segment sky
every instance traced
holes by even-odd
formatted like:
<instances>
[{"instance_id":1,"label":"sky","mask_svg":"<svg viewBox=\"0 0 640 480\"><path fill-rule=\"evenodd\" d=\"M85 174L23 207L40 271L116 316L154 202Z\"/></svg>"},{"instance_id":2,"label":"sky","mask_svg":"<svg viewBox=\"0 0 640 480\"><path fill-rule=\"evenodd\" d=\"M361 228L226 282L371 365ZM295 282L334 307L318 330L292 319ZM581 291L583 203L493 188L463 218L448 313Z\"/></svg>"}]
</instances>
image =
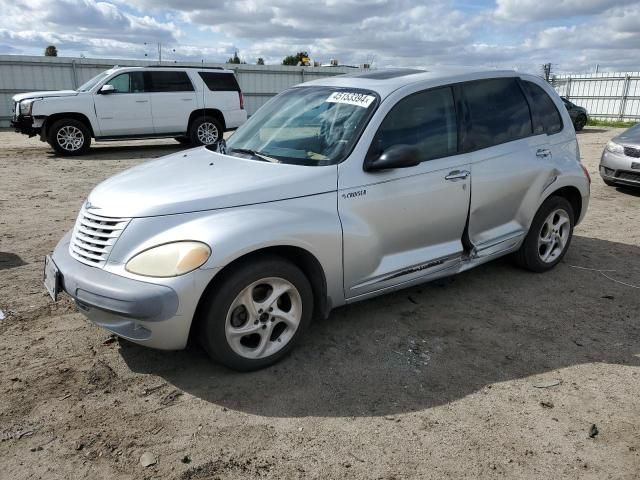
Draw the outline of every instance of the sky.
<instances>
[{"instance_id":1,"label":"sky","mask_svg":"<svg viewBox=\"0 0 640 480\"><path fill-rule=\"evenodd\" d=\"M55 44L59 55L111 58L157 59L157 42L162 44L163 60L223 62L237 51L242 60L254 64L260 56L268 64L279 64L286 55L306 50L314 60L326 63L334 57L343 65L369 63L378 68L396 66L435 68L439 65L455 65L510 68L539 73L543 63L552 62L554 72L593 72L598 64L600 71L640 71L640 0L430 0L315 0L311 1L197 0L0 0L0 54L42 55L46 45Z\"/></svg>"}]
</instances>

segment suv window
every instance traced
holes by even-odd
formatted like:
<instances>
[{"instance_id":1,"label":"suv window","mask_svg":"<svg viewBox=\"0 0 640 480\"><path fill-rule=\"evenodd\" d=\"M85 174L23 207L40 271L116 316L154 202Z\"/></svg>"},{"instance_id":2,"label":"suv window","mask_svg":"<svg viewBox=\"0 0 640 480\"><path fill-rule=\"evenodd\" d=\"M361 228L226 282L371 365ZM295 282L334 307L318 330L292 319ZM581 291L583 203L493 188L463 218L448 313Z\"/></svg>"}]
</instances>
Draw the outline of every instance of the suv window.
<instances>
[{"instance_id":1,"label":"suv window","mask_svg":"<svg viewBox=\"0 0 640 480\"><path fill-rule=\"evenodd\" d=\"M524 95L515 78L500 78L486 80L474 81L462 85L462 92L466 105L465 128L463 140L463 147L466 151L479 149L508 142L532 135L532 123L529 107Z\"/></svg>"},{"instance_id":2,"label":"suv window","mask_svg":"<svg viewBox=\"0 0 640 480\"><path fill-rule=\"evenodd\" d=\"M115 93L141 93L145 91L144 86L144 78L142 72L128 72L116 76L107 82L115 88Z\"/></svg>"},{"instance_id":3,"label":"suv window","mask_svg":"<svg viewBox=\"0 0 640 480\"><path fill-rule=\"evenodd\" d=\"M148 78L148 83L149 91L154 92L175 92L194 91L193 86L186 72L182 71L152 71L147 72Z\"/></svg>"},{"instance_id":4,"label":"suv window","mask_svg":"<svg viewBox=\"0 0 640 480\"><path fill-rule=\"evenodd\" d=\"M529 98L532 112L534 127L534 134L543 134L541 133L553 134L562 130L562 122L561 117L554 103L547 93L540 86L528 81L523 81L522 84Z\"/></svg>"},{"instance_id":5,"label":"suv window","mask_svg":"<svg viewBox=\"0 0 640 480\"><path fill-rule=\"evenodd\" d=\"M236 79L232 73L206 72L198 72L198 73L210 91L240 91L240 88Z\"/></svg>"},{"instance_id":6,"label":"suv window","mask_svg":"<svg viewBox=\"0 0 640 480\"><path fill-rule=\"evenodd\" d=\"M457 153L457 126L455 105L451 88L446 87L421 92L408 96L397 103L387 115L380 126L375 136L368 154L369 157L377 157L391 146L401 144L415 146L421 151L420 161L428 160L443 157Z\"/></svg>"}]
</instances>

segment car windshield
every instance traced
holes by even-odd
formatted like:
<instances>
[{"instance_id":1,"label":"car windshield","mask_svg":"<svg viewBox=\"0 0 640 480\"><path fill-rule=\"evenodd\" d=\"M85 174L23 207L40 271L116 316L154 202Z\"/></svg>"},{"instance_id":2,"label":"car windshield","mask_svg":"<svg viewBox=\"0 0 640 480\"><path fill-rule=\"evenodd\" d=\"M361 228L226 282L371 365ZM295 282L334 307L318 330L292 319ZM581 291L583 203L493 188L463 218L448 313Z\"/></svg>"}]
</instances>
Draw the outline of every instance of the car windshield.
<instances>
[{"instance_id":1,"label":"car windshield","mask_svg":"<svg viewBox=\"0 0 640 480\"><path fill-rule=\"evenodd\" d=\"M108 72L103 72L95 76L85 83L79 87L78 87L76 91L81 92L85 92L90 90L96 85L100 82L108 77L112 73L107 71Z\"/></svg>"},{"instance_id":2,"label":"car windshield","mask_svg":"<svg viewBox=\"0 0 640 480\"><path fill-rule=\"evenodd\" d=\"M227 142L227 154L248 156L257 160L306 165L326 165L340 162L349 154L378 102L378 95L368 90L310 86L290 89L273 98L256 112Z\"/></svg>"}]
</instances>

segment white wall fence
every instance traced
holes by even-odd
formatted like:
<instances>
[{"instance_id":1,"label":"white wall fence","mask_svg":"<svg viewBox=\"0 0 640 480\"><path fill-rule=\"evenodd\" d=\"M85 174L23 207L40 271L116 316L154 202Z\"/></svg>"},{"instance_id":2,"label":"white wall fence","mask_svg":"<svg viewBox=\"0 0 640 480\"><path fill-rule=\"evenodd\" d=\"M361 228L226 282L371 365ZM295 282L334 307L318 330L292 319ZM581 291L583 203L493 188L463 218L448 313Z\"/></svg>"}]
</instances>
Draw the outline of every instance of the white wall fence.
<instances>
[{"instance_id":1,"label":"white wall fence","mask_svg":"<svg viewBox=\"0 0 640 480\"><path fill-rule=\"evenodd\" d=\"M123 66L159 65L157 61L110 59L96 59L60 57L0 55L0 127L8 127L13 107L11 97L17 93L47 90L74 89L95 75L116 65ZM247 112L251 115L270 98L286 88L305 81L357 71L349 67L298 67L271 65L264 66L243 64L235 65L204 63L206 67L219 66L235 70L238 81L243 91ZM204 64L180 62L180 65L186 65L198 68ZM162 66L173 66L172 62L163 62Z\"/></svg>"},{"instance_id":2,"label":"white wall fence","mask_svg":"<svg viewBox=\"0 0 640 480\"><path fill-rule=\"evenodd\" d=\"M566 97L572 102L587 109L590 117L605 120L614 121L618 120L629 121L640 121L640 72L604 72L588 74L570 74L554 75L552 79L552 85L560 95Z\"/></svg>"}]
</instances>

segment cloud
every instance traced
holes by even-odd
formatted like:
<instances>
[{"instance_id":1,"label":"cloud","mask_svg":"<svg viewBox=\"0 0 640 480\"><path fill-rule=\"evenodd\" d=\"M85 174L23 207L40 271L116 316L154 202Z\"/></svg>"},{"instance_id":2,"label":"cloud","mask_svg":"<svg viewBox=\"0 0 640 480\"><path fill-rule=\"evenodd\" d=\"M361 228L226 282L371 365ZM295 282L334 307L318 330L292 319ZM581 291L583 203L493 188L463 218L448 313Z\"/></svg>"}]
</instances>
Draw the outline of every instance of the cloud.
<instances>
[{"instance_id":1,"label":"cloud","mask_svg":"<svg viewBox=\"0 0 640 480\"><path fill-rule=\"evenodd\" d=\"M155 42L162 42L166 59L223 62L238 48L241 57L252 64L260 56L268 63L279 63L285 55L307 50L313 59L324 62L334 57L347 64L373 63L377 66L410 66L435 68L439 65L468 65L510 68L538 72L542 63L551 62L566 70L590 69L597 63L606 69L638 69L636 58L640 58L640 4L637 0L502 0L470 8L456 0L433 0L428 3L420 0L316 0L303 5L297 0L219 0L215 2L208 0L0 0L0 51L15 53L40 53L46 44L55 43L62 55L84 54L117 58L144 58L145 52L155 57Z\"/></svg>"},{"instance_id":2,"label":"cloud","mask_svg":"<svg viewBox=\"0 0 640 480\"><path fill-rule=\"evenodd\" d=\"M637 3L637 0L497 0L497 6L494 12L496 18L504 20L517 21L521 22L526 21L560 19L581 16L597 15L620 5Z\"/></svg>"}]
</instances>

